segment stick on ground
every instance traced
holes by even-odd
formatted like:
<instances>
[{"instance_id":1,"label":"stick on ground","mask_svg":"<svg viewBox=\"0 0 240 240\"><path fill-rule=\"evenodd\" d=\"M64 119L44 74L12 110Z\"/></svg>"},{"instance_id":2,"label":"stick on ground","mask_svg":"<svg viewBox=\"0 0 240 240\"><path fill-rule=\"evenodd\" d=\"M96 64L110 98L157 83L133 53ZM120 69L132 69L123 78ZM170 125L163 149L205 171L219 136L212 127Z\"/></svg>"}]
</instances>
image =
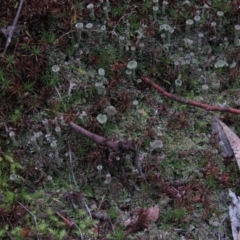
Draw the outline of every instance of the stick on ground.
<instances>
[{"instance_id":1,"label":"stick on ground","mask_svg":"<svg viewBox=\"0 0 240 240\"><path fill-rule=\"evenodd\" d=\"M20 0L20 4L19 5L18 10L13 23L10 29L6 43L3 54L4 57L5 52L6 54L7 49L11 42L12 36L14 32L14 31L16 28L17 23L20 16L20 14L23 4L25 0Z\"/></svg>"},{"instance_id":2,"label":"stick on ground","mask_svg":"<svg viewBox=\"0 0 240 240\"><path fill-rule=\"evenodd\" d=\"M193 100L188 100L182 97L170 93L166 91L160 86L153 82L148 78L147 77L143 77L142 79L144 83L145 83L153 87L154 88L164 97L183 104L186 105L194 106L195 107L204 109L207 111L214 111L223 112L227 112L235 114L240 115L240 110L234 108L226 107L214 106L203 103Z\"/></svg>"}]
</instances>

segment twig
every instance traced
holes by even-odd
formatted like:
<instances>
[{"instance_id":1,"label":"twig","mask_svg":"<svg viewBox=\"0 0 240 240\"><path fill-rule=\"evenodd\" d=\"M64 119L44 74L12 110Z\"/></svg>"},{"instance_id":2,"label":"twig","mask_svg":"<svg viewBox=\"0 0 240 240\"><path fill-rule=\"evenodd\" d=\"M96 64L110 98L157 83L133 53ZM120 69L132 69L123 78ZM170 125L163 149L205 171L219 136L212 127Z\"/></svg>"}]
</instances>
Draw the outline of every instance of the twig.
<instances>
[{"instance_id":1,"label":"twig","mask_svg":"<svg viewBox=\"0 0 240 240\"><path fill-rule=\"evenodd\" d=\"M138 144L134 143L133 141L127 140L120 140L112 141L99 135L93 133L72 122L69 122L69 126L82 135L88 138L93 141L99 145L107 147L118 153L122 151L123 150L130 150L136 152L138 147Z\"/></svg>"},{"instance_id":2,"label":"twig","mask_svg":"<svg viewBox=\"0 0 240 240\"><path fill-rule=\"evenodd\" d=\"M36 229L38 229L37 219L35 215L30 212L25 206L18 201L18 202L22 207L23 208L34 218L35 226L36 224ZM38 236L37 239L39 239Z\"/></svg>"},{"instance_id":3,"label":"twig","mask_svg":"<svg viewBox=\"0 0 240 240\"><path fill-rule=\"evenodd\" d=\"M99 145L101 145L106 146L115 151L119 150L118 149L118 142L114 141L109 141L105 138L96 134L90 132L78 125L72 122L69 123L69 124L71 128L78 132L82 135L88 138L93 141Z\"/></svg>"},{"instance_id":4,"label":"twig","mask_svg":"<svg viewBox=\"0 0 240 240\"><path fill-rule=\"evenodd\" d=\"M77 188L78 190L79 188L79 187L76 180L73 170L72 157L72 152L71 150L69 141L68 142L69 157L70 163L71 172L73 180L74 183ZM82 198L82 202L86 209L91 219L92 219L92 215L90 210L83 196Z\"/></svg>"},{"instance_id":5,"label":"twig","mask_svg":"<svg viewBox=\"0 0 240 240\"><path fill-rule=\"evenodd\" d=\"M141 145L141 144L137 145L136 146L134 159L134 163L141 176L145 179L146 179L144 173L143 173L139 157L139 153Z\"/></svg>"},{"instance_id":6,"label":"twig","mask_svg":"<svg viewBox=\"0 0 240 240\"><path fill-rule=\"evenodd\" d=\"M54 87L58 95L60 100L62 103L64 109L66 112L66 106L59 91L57 87Z\"/></svg>"},{"instance_id":7,"label":"twig","mask_svg":"<svg viewBox=\"0 0 240 240\"><path fill-rule=\"evenodd\" d=\"M172 100L183 104L186 105L194 106L195 107L204 109L207 111L214 111L223 112L227 112L240 115L240 110L234 108L228 107L223 107L210 105L193 100L188 100L179 96L175 95L165 91L163 88L153 82L148 78L147 77L143 77L142 79L144 83L145 83L151 86L157 90L162 96Z\"/></svg>"},{"instance_id":8,"label":"twig","mask_svg":"<svg viewBox=\"0 0 240 240\"><path fill-rule=\"evenodd\" d=\"M18 20L20 16L20 14L23 4L25 0L20 0L20 4L19 5L18 10L13 23L10 29L6 43L3 54L4 57L4 53L5 55L7 49L11 42L12 36L17 24Z\"/></svg>"},{"instance_id":9,"label":"twig","mask_svg":"<svg viewBox=\"0 0 240 240\"><path fill-rule=\"evenodd\" d=\"M105 198L105 194L103 195L98 207L98 210L100 210L102 205Z\"/></svg>"},{"instance_id":10,"label":"twig","mask_svg":"<svg viewBox=\"0 0 240 240\"><path fill-rule=\"evenodd\" d=\"M76 223L71 221L66 218L61 214L57 211L55 213L64 221L69 228L72 228L74 225L79 231L81 240L83 240L83 236L81 230L80 229L76 224Z\"/></svg>"},{"instance_id":11,"label":"twig","mask_svg":"<svg viewBox=\"0 0 240 240\"><path fill-rule=\"evenodd\" d=\"M113 232L115 234L114 226L112 222L110 217L108 216L109 221Z\"/></svg>"},{"instance_id":12,"label":"twig","mask_svg":"<svg viewBox=\"0 0 240 240\"><path fill-rule=\"evenodd\" d=\"M115 154L119 154L123 151L133 151L135 155L134 159L134 163L136 166L139 172L142 176L144 176L141 169L139 161L139 154L140 144L130 140L118 140L112 141L107 139L103 137L93 133L72 122L69 122L69 126L82 135L88 138L93 141L99 145L104 146L113 150L115 152L109 153L113 156L117 155Z\"/></svg>"},{"instance_id":13,"label":"twig","mask_svg":"<svg viewBox=\"0 0 240 240\"><path fill-rule=\"evenodd\" d=\"M92 219L92 216L91 211L88 206L86 202L84 197L82 197L82 202L86 209L91 219Z\"/></svg>"},{"instance_id":14,"label":"twig","mask_svg":"<svg viewBox=\"0 0 240 240\"><path fill-rule=\"evenodd\" d=\"M117 35L115 30L118 25L120 22L121 21L127 16L132 14L133 13L129 13L125 14L122 16L121 17L115 25L114 28L109 32L115 35Z\"/></svg>"},{"instance_id":15,"label":"twig","mask_svg":"<svg viewBox=\"0 0 240 240\"><path fill-rule=\"evenodd\" d=\"M7 231L7 234L10 240L14 240L14 239L11 235L9 231Z\"/></svg>"},{"instance_id":16,"label":"twig","mask_svg":"<svg viewBox=\"0 0 240 240\"><path fill-rule=\"evenodd\" d=\"M57 211L55 213L64 221L69 228L70 228L75 225L75 223L71 221L66 218L61 214Z\"/></svg>"},{"instance_id":17,"label":"twig","mask_svg":"<svg viewBox=\"0 0 240 240\"><path fill-rule=\"evenodd\" d=\"M76 180L73 170L72 157L72 151L71 150L69 140L68 142L68 152L70 164L70 168L73 180L74 183L77 188L78 190L79 188L79 187Z\"/></svg>"}]
</instances>

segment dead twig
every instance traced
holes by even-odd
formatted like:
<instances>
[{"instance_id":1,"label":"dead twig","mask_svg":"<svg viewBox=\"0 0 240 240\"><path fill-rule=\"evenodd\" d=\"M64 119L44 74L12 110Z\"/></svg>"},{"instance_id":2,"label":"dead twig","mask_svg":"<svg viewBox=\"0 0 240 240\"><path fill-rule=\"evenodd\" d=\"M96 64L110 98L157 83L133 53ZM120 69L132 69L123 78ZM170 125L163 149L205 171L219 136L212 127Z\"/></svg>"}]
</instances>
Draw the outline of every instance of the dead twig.
<instances>
[{"instance_id":1,"label":"dead twig","mask_svg":"<svg viewBox=\"0 0 240 240\"><path fill-rule=\"evenodd\" d=\"M162 96L177 102L187 105L193 106L199 108L205 109L207 111L214 111L223 112L227 112L240 115L240 110L233 108L229 107L225 107L215 106L210 105L193 100L188 100L186 99L171 93L167 92L161 87L153 82L148 78L147 77L143 77L142 79L144 83L145 83L151 86L157 90Z\"/></svg>"},{"instance_id":2,"label":"dead twig","mask_svg":"<svg viewBox=\"0 0 240 240\"><path fill-rule=\"evenodd\" d=\"M27 208L22 204L18 201L18 202L21 206L23 208L33 217L35 223L36 229L38 229L38 225L36 216L30 211L27 209L29 208ZM37 240L39 239L38 235L37 237Z\"/></svg>"},{"instance_id":3,"label":"dead twig","mask_svg":"<svg viewBox=\"0 0 240 240\"><path fill-rule=\"evenodd\" d=\"M73 222L70 220L66 218L60 213L57 211L55 212L57 216L58 215L64 222L65 224L66 222L66 224L69 228L76 227L78 230L80 234L80 239L83 240L83 235L80 229L75 222Z\"/></svg>"},{"instance_id":4,"label":"dead twig","mask_svg":"<svg viewBox=\"0 0 240 240\"><path fill-rule=\"evenodd\" d=\"M72 122L69 122L69 126L79 133L93 141L99 145L108 147L109 148L118 153L122 151L120 150L131 150L136 151L137 149L137 144L136 144L132 141L127 140L123 140L111 141L99 135L93 133Z\"/></svg>"},{"instance_id":5,"label":"dead twig","mask_svg":"<svg viewBox=\"0 0 240 240\"><path fill-rule=\"evenodd\" d=\"M69 122L69 126L82 135L88 138L93 141L99 145L104 146L113 150L113 151L112 155L110 152L110 156L115 156L122 153L124 151L133 151L135 155L134 158L134 163L139 172L142 176L144 176L142 172L141 165L140 167L139 154L140 144L134 141L126 140L120 140L112 141L91 132L72 122Z\"/></svg>"},{"instance_id":6,"label":"dead twig","mask_svg":"<svg viewBox=\"0 0 240 240\"><path fill-rule=\"evenodd\" d=\"M6 43L3 54L4 57L4 53L5 55L7 49L11 42L12 37L14 32L17 27L16 25L17 25L18 20L20 16L20 14L23 4L25 0L20 0L20 2L17 13L15 17L14 21L12 25L9 29L8 37Z\"/></svg>"},{"instance_id":7,"label":"dead twig","mask_svg":"<svg viewBox=\"0 0 240 240\"><path fill-rule=\"evenodd\" d=\"M55 213L64 221L69 228L70 228L75 225L75 223L66 218L61 214L57 211Z\"/></svg>"}]
</instances>

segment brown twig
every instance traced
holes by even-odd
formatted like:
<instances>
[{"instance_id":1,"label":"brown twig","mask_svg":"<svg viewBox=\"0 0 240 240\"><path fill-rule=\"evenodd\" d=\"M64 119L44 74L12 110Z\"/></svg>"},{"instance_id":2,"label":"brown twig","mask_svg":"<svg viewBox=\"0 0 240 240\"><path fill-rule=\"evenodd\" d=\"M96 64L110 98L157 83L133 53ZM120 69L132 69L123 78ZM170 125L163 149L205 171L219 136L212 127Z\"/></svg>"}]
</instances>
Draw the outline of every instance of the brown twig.
<instances>
[{"instance_id":1,"label":"brown twig","mask_svg":"<svg viewBox=\"0 0 240 240\"><path fill-rule=\"evenodd\" d=\"M70 228L75 225L75 223L71 221L66 218L61 214L57 211L55 213L64 221L69 228Z\"/></svg>"},{"instance_id":2,"label":"brown twig","mask_svg":"<svg viewBox=\"0 0 240 240\"><path fill-rule=\"evenodd\" d=\"M93 141L99 145L104 146L113 150L112 154L111 152L109 156L109 157L114 156L118 155L116 154L121 154L122 151L133 151L135 156L134 157L134 163L140 174L143 176L142 169L140 165L139 158L139 154L140 144L130 140L120 140L112 141L91 132L72 122L69 122L69 126L82 135L88 138Z\"/></svg>"},{"instance_id":3,"label":"brown twig","mask_svg":"<svg viewBox=\"0 0 240 240\"><path fill-rule=\"evenodd\" d=\"M188 100L186 99L171 93L167 92L161 87L153 82L148 78L147 77L143 77L142 79L144 83L145 83L151 86L157 90L162 96L177 102L187 105L193 106L199 108L205 109L207 111L214 111L223 112L227 112L240 115L240 110L233 108L229 107L225 107L215 106L210 105L193 100Z\"/></svg>"},{"instance_id":4,"label":"brown twig","mask_svg":"<svg viewBox=\"0 0 240 240\"><path fill-rule=\"evenodd\" d=\"M69 122L69 126L82 135L88 138L93 141L99 145L105 146L111 149L116 152L121 152L121 150L129 150L136 151L137 149L137 144L136 144L132 141L127 140L123 140L111 141L99 135L93 133L72 122Z\"/></svg>"},{"instance_id":5,"label":"brown twig","mask_svg":"<svg viewBox=\"0 0 240 240\"><path fill-rule=\"evenodd\" d=\"M105 199L106 194L105 196L105 194L103 195L98 207L98 210L100 210L103 203Z\"/></svg>"},{"instance_id":6,"label":"brown twig","mask_svg":"<svg viewBox=\"0 0 240 240\"><path fill-rule=\"evenodd\" d=\"M60 213L58 211L54 212L64 221L69 228L72 228L73 226L77 228L80 234L80 239L83 240L83 236L81 230L80 229L75 222L73 222L66 218Z\"/></svg>"}]
</instances>

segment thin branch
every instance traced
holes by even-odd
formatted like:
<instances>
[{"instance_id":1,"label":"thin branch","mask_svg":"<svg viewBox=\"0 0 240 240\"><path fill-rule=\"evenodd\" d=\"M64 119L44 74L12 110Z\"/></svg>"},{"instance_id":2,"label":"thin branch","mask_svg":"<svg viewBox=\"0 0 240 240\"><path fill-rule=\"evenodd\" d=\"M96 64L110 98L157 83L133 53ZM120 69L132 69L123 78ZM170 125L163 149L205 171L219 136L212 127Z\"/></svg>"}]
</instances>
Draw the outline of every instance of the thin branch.
<instances>
[{"instance_id":1,"label":"thin branch","mask_svg":"<svg viewBox=\"0 0 240 240\"><path fill-rule=\"evenodd\" d=\"M76 180L73 169L72 155L72 151L71 150L69 140L68 142L69 158L70 162L70 166L73 180L75 185L78 190L79 188L79 187ZM82 202L86 209L91 219L92 219L92 215L90 210L83 196L82 198Z\"/></svg>"},{"instance_id":2,"label":"thin branch","mask_svg":"<svg viewBox=\"0 0 240 240\"><path fill-rule=\"evenodd\" d=\"M69 124L71 128L78 132L82 135L88 138L98 144L104 146L106 146L111 149L115 151L118 151L118 142L114 141L110 141L103 137L93 133L72 122L69 123Z\"/></svg>"},{"instance_id":3,"label":"thin branch","mask_svg":"<svg viewBox=\"0 0 240 240\"><path fill-rule=\"evenodd\" d=\"M139 150L141 145L139 143L129 140L120 140L112 141L91 132L72 122L69 122L69 126L82 135L88 138L93 141L99 145L104 146L113 150L113 152L108 156L115 156L123 151L133 151L135 155L134 158L134 164L138 170L140 174L144 177L144 175L141 168L139 158Z\"/></svg>"},{"instance_id":4,"label":"thin branch","mask_svg":"<svg viewBox=\"0 0 240 240\"><path fill-rule=\"evenodd\" d=\"M117 35L115 30L118 25L120 22L121 21L127 16L132 14L135 12L133 12L125 14L122 16L121 17L115 25L112 31L109 32L113 34L116 35Z\"/></svg>"},{"instance_id":5,"label":"thin branch","mask_svg":"<svg viewBox=\"0 0 240 240\"><path fill-rule=\"evenodd\" d=\"M12 36L16 27L18 20L20 16L20 14L23 4L25 0L20 0L20 4L19 5L18 10L13 23L10 29L6 43L3 54L4 55L7 49L11 42Z\"/></svg>"},{"instance_id":6,"label":"thin branch","mask_svg":"<svg viewBox=\"0 0 240 240\"><path fill-rule=\"evenodd\" d=\"M79 190L79 187L76 180L73 169L72 153L70 146L69 140L67 143L68 143L68 153L70 164L70 168L73 180L74 183L78 190Z\"/></svg>"},{"instance_id":7,"label":"thin branch","mask_svg":"<svg viewBox=\"0 0 240 240\"><path fill-rule=\"evenodd\" d=\"M60 213L58 211L54 212L64 221L69 228L72 228L74 225L79 231L80 235L80 239L83 240L83 236L81 230L80 229L75 222L73 222L70 220L66 218Z\"/></svg>"},{"instance_id":8,"label":"thin branch","mask_svg":"<svg viewBox=\"0 0 240 240\"><path fill-rule=\"evenodd\" d=\"M72 122L69 122L69 126L82 135L88 138L93 141L99 145L107 147L113 150L114 152L119 153L123 150L128 150L132 151L137 152L139 148L139 144L138 144L133 141L129 140L120 140L112 141L99 135L95 134L91 132Z\"/></svg>"},{"instance_id":9,"label":"thin branch","mask_svg":"<svg viewBox=\"0 0 240 240\"><path fill-rule=\"evenodd\" d=\"M153 82L148 78L147 77L143 77L142 79L144 83L145 83L151 86L157 90L162 96L172 100L183 104L186 105L194 106L195 107L204 109L207 111L214 111L223 112L227 112L240 115L240 110L234 108L228 107L223 107L210 105L193 100L188 100L184 98L170 93L165 91L163 88Z\"/></svg>"},{"instance_id":10,"label":"thin branch","mask_svg":"<svg viewBox=\"0 0 240 240\"><path fill-rule=\"evenodd\" d=\"M105 196L105 194L103 195L98 207L98 210L100 210L103 203L105 199L106 194Z\"/></svg>"},{"instance_id":11,"label":"thin branch","mask_svg":"<svg viewBox=\"0 0 240 240\"><path fill-rule=\"evenodd\" d=\"M75 223L66 218L61 214L57 211L55 213L64 221L69 228L70 228L75 225Z\"/></svg>"},{"instance_id":12,"label":"thin branch","mask_svg":"<svg viewBox=\"0 0 240 240\"><path fill-rule=\"evenodd\" d=\"M18 201L18 202L22 207L23 208L33 217L35 224L37 231L38 229L38 225L36 216L30 211L21 203ZM37 239L40 239L38 237L37 235Z\"/></svg>"}]
</instances>

